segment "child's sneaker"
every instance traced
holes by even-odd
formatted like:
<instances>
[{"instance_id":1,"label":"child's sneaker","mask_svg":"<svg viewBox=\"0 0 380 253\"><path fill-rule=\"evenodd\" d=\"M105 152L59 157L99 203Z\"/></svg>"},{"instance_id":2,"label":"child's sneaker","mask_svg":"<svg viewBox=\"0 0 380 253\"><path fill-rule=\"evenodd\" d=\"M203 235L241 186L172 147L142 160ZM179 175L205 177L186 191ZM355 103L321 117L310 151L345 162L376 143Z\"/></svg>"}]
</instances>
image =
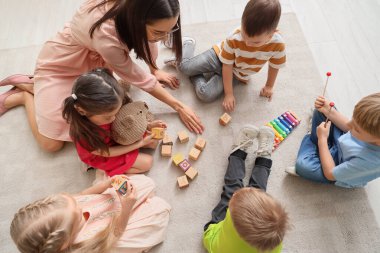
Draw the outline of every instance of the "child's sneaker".
<instances>
[{"instance_id":1,"label":"child's sneaker","mask_svg":"<svg viewBox=\"0 0 380 253\"><path fill-rule=\"evenodd\" d=\"M257 157L262 157L270 159L272 151L274 143L274 133L272 129L270 127L266 126L263 126L259 128L258 143Z\"/></svg>"},{"instance_id":2,"label":"child's sneaker","mask_svg":"<svg viewBox=\"0 0 380 253\"><path fill-rule=\"evenodd\" d=\"M191 50L191 52L194 52L195 47L196 43L195 39L190 37L184 36L183 38L182 36L182 41L183 51L186 51L185 47L193 47ZM169 57L171 58L164 59L164 64L167 65L175 67L177 67L178 64L176 58L174 57ZM186 55L183 56L186 57Z\"/></svg>"},{"instance_id":3,"label":"child's sneaker","mask_svg":"<svg viewBox=\"0 0 380 253\"><path fill-rule=\"evenodd\" d=\"M308 118L307 134L311 134L312 125L312 121L314 112L314 107L310 107Z\"/></svg>"},{"instance_id":4,"label":"child's sneaker","mask_svg":"<svg viewBox=\"0 0 380 253\"><path fill-rule=\"evenodd\" d=\"M289 175L296 176L300 176L296 173L296 169L295 166L290 166L286 168L285 167L285 172L289 174Z\"/></svg>"},{"instance_id":5,"label":"child's sneaker","mask_svg":"<svg viewBox=\"0 0 380 253\"><path fill-rule=\"evenodd\" d=\"M251 125L247 125L240 129L240 130L238 135L233 144L231 152L232 153L239 149L243 150L245 153L249 147L253 144L253 140L257 137L259 133L259 129L256 127Z\"/></svg>"},{"instance_id":6,"label":"child's sneaker","mask_svg":"<svg viewBox=\"0 0 380 253\"><path fill-rule=\"evenodd\" d=\"M174 56L166 59L164 59L164 64L169 66L176 67L177 67L177 62L175 57Z\"/></svg>"}]
</instances>

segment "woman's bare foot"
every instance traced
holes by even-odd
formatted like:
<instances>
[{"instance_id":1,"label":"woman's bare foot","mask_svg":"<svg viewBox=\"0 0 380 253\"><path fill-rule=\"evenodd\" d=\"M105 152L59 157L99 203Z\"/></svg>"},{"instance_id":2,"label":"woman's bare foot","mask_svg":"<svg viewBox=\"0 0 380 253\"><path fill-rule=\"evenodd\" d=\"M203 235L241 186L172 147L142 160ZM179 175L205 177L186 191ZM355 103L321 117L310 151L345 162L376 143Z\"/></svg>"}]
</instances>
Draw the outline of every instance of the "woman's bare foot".
<instances>
[{"instance_id":1,"label":"woman's bare foot","mask_svg":"<svg viewBox=\"0 0 380 253\"><path fill-rule=\"evenodd\" d=\"M15 84L14 86L24 91L26 91L32 94L34 94L34 84L28 83L18 83L20 84Z\"/></svg>"},{"instance_id":2,"label":"woman's bare foot","mask_svg":"<svg viewBox=\"0 0 380 253\"><path fill-rule=\"evenodd\" d=\"M25 103L25 97L28 96L32 96L29 92L23 91L11 95L6 98L4 102L4 107L8 109L21 105L24 105Z\"/></svg>"}]
</instances>

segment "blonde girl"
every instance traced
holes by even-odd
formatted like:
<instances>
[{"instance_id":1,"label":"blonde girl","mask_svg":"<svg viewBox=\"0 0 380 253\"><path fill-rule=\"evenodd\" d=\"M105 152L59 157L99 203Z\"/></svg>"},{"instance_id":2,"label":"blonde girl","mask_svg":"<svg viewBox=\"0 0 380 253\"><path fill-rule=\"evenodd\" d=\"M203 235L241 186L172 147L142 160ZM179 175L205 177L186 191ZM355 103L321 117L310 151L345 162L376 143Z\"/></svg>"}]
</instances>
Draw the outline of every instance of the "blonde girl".
<instances>
[{"instance_id":1,"label":"blonde girl","mask_svg":"<svg viewBox=\"0 0 380 253\"><path fill-rule=\"evenodd\" d=\"M153 194L155 186L152 180L143 175L134 175L127 178L128 190L125 195L121 195L111 187L112 178L103 181L83 191L78 195L72 195L64 193L50 196L27 205L19 210L15 215L11 224L10 233L14 242L21 253L89 253L102 253L113 252L136 253L145 251L163 241L169 219L170 206L162 199Z\"/></svg>"}]
</instances>

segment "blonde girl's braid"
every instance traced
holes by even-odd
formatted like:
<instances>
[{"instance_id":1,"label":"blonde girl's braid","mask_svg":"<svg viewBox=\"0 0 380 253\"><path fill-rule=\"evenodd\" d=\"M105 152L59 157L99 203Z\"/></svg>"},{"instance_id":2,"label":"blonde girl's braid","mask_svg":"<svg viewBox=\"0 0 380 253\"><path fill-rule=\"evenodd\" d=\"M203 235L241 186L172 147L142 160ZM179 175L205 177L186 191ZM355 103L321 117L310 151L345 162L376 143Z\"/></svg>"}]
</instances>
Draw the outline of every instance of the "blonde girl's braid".
<instances>
[{"instance_id":1,"label":"blonde girl's braid","mask_svg":"<svg viewBox=\"0 0 380 253\"><path fill-rule=\"evenodd\" d=\"M86 252L97 253L108 253L120 235L116 236L115 231L117 220L115 216L107 227L103 230L97 233L94 237L76 244L67 245L69 241L72 231L74 219L67 210L68 201L63 194L59 194L48 197L30 204L20 209L15 215L10 228L10 234L17 247L21 253L82 253ZM62 249L63 244L65 249Z\"/></svg>"},{"instance_id":2,"label":"blonde girl's braid","mask_svg":"<svg viewBox=\"0 0 380 253\"><path fill-rule=\"evenodd\" d=\"M39 200L20 209L15 215L11 224L10 233L12 238L20 252L37 253L46 253L61 252L62 245L68 241L71 233L72 223L66 221L68 216L65 212L65 207L67 207L67 200L61 195L55 195Z\"/></svg>"}]
</instances>

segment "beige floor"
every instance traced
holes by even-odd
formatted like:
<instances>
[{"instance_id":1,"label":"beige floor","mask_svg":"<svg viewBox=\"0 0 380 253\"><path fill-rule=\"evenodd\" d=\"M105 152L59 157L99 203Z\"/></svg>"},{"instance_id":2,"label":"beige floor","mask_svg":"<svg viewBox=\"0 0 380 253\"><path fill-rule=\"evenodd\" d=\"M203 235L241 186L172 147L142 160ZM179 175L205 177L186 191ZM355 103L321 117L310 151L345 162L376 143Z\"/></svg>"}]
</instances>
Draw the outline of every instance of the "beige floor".
<instances>
[{"instance_id":1,"label":"beige floor","mask_svg":"<svg viewBox=\"0 0 380 253\"><path fill-rule=\"evenodd\" d=\"M284 13L293 12L297 15L322 79L327 70L333 73L328 90L330 97L340 105L341 110L349 116L355 102L363 96L372 92L378 91L380 87L380 66L379 62L380 52L375 43L380 37L376 24L380 22L379 2L374 0L362 1L337 0L332 3L326 1L300 0L282 0ZM0 38L0 77L17 72L24 73L32 73L37 50L43 42L61 28L63 23L71 18L72 13L81 1L75 0L20 0L14 1L0 0L1 31ZM214 0L196 0L188 1L182 0L182 15L184 24L189 24L234 19L239 18L246 1L240 0L220 0L216 5ZM373 181L365 188L369 201L380 225L380 202L378 198L380 191L380 180ZM225 8L231 9L233 13L226 13ZM0 132L1 138L8 133ZM6 157L6 153L2 153L2 160Z\"/></svg>"},{"instance_id":2,"label":"beige floor","mask_svg":"<svg viewBox=\"0 0 380 253\"><path fill-rule=\"evenodd\" d=\"M380 91L380 49L378 45L380 38L380 31L378 25L380 21L380 0L355 1L345 0L281 0L283 13L295 13L298 19L315 61L320 75L324 82L327 71L332 72L327 91L331 99L338 105L340 110L347 116L351 116L355 103L362 97L372 93ZM183 23L190 24L226 20L239 18L247 0L219 0L217 4L212 0L196 0L188 1L182 0ZM371 204L376 211L377 221L380 225L380 201L378 197L380 193L380 178L368 184L366 188ZM232 11L223 11L227 9Z\"/></svg>"}]
</instances>

